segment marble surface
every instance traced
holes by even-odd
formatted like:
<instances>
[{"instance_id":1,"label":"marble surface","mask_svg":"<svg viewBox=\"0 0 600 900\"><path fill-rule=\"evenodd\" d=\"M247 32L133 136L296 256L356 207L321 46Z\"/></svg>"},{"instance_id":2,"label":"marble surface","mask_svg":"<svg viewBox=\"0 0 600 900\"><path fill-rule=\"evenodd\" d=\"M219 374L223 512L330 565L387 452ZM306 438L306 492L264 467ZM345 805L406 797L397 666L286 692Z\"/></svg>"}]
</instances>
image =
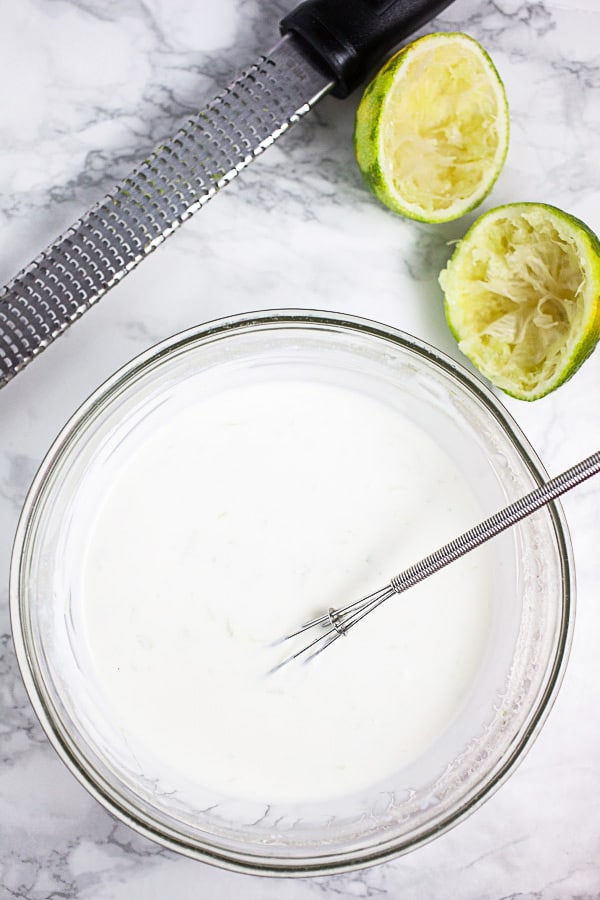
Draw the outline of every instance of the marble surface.
<instances>
[{"instance_id":1,"label":"marble surface","mask_svg":"<svg viewBox=\"0 0 600 900\"><path fill-rule=\"evenodd\" d=\"M81 788L55 755L33 715L14 660L7 606L9 554L19 511L34 472L54 436L83 399L120 365L162 338L204 320L252 309L287 306L322 308L368 316L407 330L460 359L445 323L436 275L469 220L433 228L402 220L383 210L363 188L351 151L355 97L343 103L329 98L11 383L0 394L0 898L80 898L87 900L245 896L249 898L383 897L422 898L600 898L600 717L598 707L600 612L598 605L598 484L589 482L564 500L578 569L578 614L571 660L555 709L529 755L503 788L468 820L442 838L407 857L359 873L314 879L273 881L221 871L162 850L117 822ZM6 280L106 190L184 117L275 40L278 18L294 4L287 0L50 0L4 2L0 43L0 73L4 87L0 104L0 281ZM468 31L491 52L508 90L513 137L508 162L486 206L517 200L545 200L571 211L600 233L600 0L457 0L436 23L440 29ZM505 401L551 473L598 449L600 355L597 351L572 382L534 405Z\"/></svg>"}]
</instances>

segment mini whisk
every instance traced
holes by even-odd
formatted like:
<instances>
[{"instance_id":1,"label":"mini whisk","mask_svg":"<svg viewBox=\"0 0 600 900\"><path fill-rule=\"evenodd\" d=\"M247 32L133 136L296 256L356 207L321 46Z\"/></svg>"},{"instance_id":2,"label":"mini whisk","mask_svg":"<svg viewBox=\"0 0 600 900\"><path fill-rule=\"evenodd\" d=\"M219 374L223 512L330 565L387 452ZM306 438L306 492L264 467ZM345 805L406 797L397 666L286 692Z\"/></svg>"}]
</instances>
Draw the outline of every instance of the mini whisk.
<instances>
[{"instance_id":1,"label":"mini whisk","mask_svg":"<svg viewBox=\"0 0 600 900\"><path fill-rule=\"evenodd\" d=\"M271 671L275 671L300 656L304 656L307 661L320 653L357 624L366 616L395 594L400 594L500 533L600 471L600 450L581 462L543 484L437 550L390 580L388 584L377 591L338 609L331 608L324 614L307 622L282 640L288 640L315 628L326 629L302 648L285 659Z\"/></svg>"}]
</instances>

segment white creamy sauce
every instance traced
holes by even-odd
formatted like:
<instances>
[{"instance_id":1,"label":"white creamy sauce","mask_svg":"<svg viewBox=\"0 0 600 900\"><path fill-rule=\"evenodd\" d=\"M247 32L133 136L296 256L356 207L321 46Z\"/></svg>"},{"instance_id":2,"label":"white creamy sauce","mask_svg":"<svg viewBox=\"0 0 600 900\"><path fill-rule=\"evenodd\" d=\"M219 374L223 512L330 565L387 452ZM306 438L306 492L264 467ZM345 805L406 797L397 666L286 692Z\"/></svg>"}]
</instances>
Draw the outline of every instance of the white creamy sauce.
<instances>
[{"instance_id":1,"label":"white creamy sauce","mask_svg":"<svg viewBox=\"0 0 600 900\"><path fill-rule=\"evenodd\" d=\"M458 713L477 677L489 637L491 580L485 549L472 554L403 595L395 597L314 661L265 674L299 644L272 645L308 618L379 588L395 574L482 518L470 489L440 445L386 404L355 391L315 381L249 382L244 388L197 396L166 423L130 445L107 485L86 540L80 603L85 623L89 656L98 690L131 745L145 748L174 782L190 781L226 795L271 802L316 799L352 793L395 773L427 751Z\"/></svg>"}]
</instances>

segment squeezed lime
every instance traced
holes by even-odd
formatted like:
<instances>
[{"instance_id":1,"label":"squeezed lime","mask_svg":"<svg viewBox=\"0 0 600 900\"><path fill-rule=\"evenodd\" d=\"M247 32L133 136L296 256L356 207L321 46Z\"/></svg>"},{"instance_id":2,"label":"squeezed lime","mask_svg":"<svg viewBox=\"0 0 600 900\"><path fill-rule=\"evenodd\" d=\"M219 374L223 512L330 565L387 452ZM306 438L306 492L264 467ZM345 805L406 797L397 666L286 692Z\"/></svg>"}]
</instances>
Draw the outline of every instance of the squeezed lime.
<instances>
[{"instance_id":1,"label":"squeezed lime","mask_svg":"<svg viewBox=\"0 0 600 900\"><path fill-rule=\"evenodd\" d=\"M404 216L432 223L450 221L463 215L480 204L490 191L504 165L509 141L509 114L504 86L489 56L477 41L463 33L437 33L423 37L404 48L387 62L367 87L357 110L355 128L355 149L358 165L368 186L385 205Z\"/></svg>"},{"instance_id":2,"label":"squeezed lime","mask_svg":"<svg viewBox=\"0 0 600 900\"><path fill-rule=\"evenodd\" d=\"M480 217L459 243L447 266L440 274L440 283L445 295L446 318L461 350L492 383L517 399L532 400L545 396L573 375L592 352L600 337L600 241L584 222L557 208L543 203L516 203L498 207Z\"/></svg>"}]
</instances>

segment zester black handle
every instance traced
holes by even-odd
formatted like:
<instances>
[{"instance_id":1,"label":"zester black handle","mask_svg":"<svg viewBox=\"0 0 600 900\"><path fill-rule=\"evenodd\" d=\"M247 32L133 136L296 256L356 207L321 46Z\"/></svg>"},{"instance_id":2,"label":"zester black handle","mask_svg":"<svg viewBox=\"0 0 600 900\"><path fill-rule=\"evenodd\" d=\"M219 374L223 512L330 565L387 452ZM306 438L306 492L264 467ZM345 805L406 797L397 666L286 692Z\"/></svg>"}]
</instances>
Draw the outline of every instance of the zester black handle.
<instances>
[{"instance_id":1,"label":"zester black handle","mask_svg":"<svg viewBox=\"0 0 600 900\"><path fill-rule=\"evenodd\" d=\"M282 34L291 32L298 38L317 62L334 77L336 84L332 92L337 97L344 98L365 80L369 72L394 46L413 33L448 6L453 0L306 0L281 21L280 26Z\"/></svg>"}]
</instances>

